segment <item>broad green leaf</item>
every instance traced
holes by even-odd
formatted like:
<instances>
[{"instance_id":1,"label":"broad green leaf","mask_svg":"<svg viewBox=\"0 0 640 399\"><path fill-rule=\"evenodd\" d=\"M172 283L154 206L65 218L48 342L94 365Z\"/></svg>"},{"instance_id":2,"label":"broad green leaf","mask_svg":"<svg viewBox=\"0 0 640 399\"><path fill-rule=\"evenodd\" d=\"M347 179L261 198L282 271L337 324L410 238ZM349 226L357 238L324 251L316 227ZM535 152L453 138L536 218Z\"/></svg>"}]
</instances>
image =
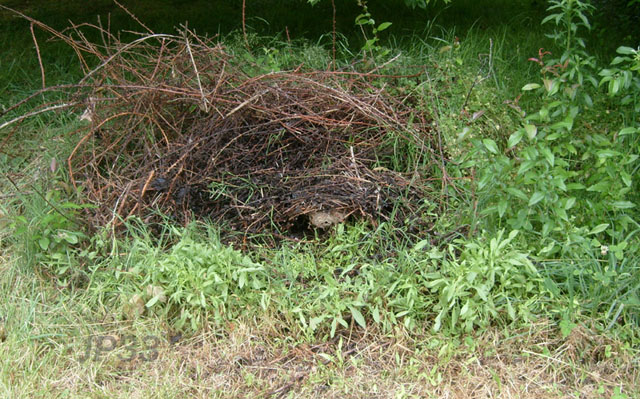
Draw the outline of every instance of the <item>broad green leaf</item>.
<instances>
[{"instance_id":1,"label":"broad green leaf","mask_svg":"<svg viewBox=\"0 0 640 399\"><path fill-rule=\"evenodd\" d=\"M556 84L555 80L547 79L543 79L543 83L547 92L551 93L555 88L557 88L557 84ZM558 90L556 89L556 90L554 92Z\"/></svg>"},{"instance_id":2,"label":"broad green leaf","mask_svg":"<svg viewBox=\"0 0 640 399\"><path fill-rule=\"evenodd\" d=\"M325 316L318 316L310 319L309 324L310 329L314 331L315 331L317 327L325 318Z\"/></svg>"},{"instance_id":3,"label":"broad green leaf","mask_svg":"<svg viewBox=\"0 0 640 399\"><path fill-rule=\"evenodd\" d=\"M608 223L603 223L605 224L601 224L593 228L588 234L588 235L592 235L597 234L607 229L609 225Z\"/></svg>"},{"instance_id":4,"label":"broad green leaf","mask_svg":"<svg viewBox=\"0 0 640 399\"><path fill-rule=\"evenodd\" d=\"M362 314L357 308L350 306L349 308L354 319L362 328L366 328L366 324L364 316Z\"/></svg>"},{"instance_id":5,"label":"broad green leaf","mask_svg":"<svg viewBox=\"0 0 640 399\"><path fill-rule=\"evenodd\" d=\"M568 184L567 185L567 189L570 190L578 190L583 189L586 187L582 184L580 183L570 183Z\"/></svg>"},{"instance_id":6,"label":"broad green leaf","mask_svg":"<svg viewBox=\"0 0 640 399\"><path fill-rule=\"evenodd\" d=\"M156 295L148 301L145 305L148 308L152 307L152 306L158 302L161 296L160 295Z\"/></svg>"},{"instance_id":7,"label":"broad green leaf","mask_svg":"<svg viewBox=\"0 0 640 399\"><path fill-rule=\"evenodd\" d=\"M523 86L522 90L525 91L529 91L537 89L541 87L541 85L536 83L530 83Z\"/></svg>"},{"instance_id":8,"label":"broad green leaf","mask_svg":"<svg viewBox=\"0 0 640 399\"><path fill-rule=\"evenodd\" d=\"M42 250L47 250L49 246L50 242L49 238L45 236L42 236L38 241L39 245Z\"/></svg>"},{"instance_id":9,"label":"broad green leaf","mask_svg":"<svg viewBox=\"0 0 640 399\"><path fill-rule=\"evenodd\" d=\"M537 191L538 192L534 192L529 201L528 205L531 206L535 205L536 204L542 200L545 196L544 193Z\"/></svg>"},{"instance_id":10,"label":"broad green leaf","mask_svg":"<svg viewBox=\"0 0 640 399\"><path fill-rule=\"evenodd\" d=\"M425 246L429 244L429 240L421 240L414 246L414 250L417 251L418 251L422 250Z\"/></svg>"},{"instance_id":11,"label":"broad green leaf","mask_svg":"<svg viewBox=\"0 0 640 399\"><path fill-rule=\"evenodd\" d=\"M372 312L372 316L375 323L379 324L381 319L380 320L380 315L378 307L377 306L373 308Z\"/></svg>"},{"instance_id":12,"label":"broad green leaf","mask_svg":"<svg viewBox=\"0 0 640 399\"><path fill-rule=\"evenodd\" d=\"M609 191L611 182L604 180L592 185L586 189L588 190L586 191L595 192L605 192Z\"/></svg>"},{"instance_id":13,"label":"broad green leaf","mask_svg":"<svg viewBox=\"0 0 640 399\"><path fill-rule=\"evenodd\" d=\"M64 239L70 244L74 245L78 243L79 241L78 236L75 234L64 233Z\"/></svg>"},{"instance_id":14,"label":"broad green leaf","mask_svg":"<svg viewBox=\"0 0 640 399\"><path fill-rule=\"evenodd\" d=\"M528 137L530 138L528 139L532 139L536 136L537 132L537 128L535 125L529 124L525 124L524 127Z\"/></svg>"},{"instance_id":15,"label":"broad green leaf","mask_svg":"<svg viewBox=\"0 0 640 399\"><path fill-rule=\"evenodd\" d=\"M562 219L566 221L568 221L568 216L565 209L563 208L556 208L555 210L557 215Z\"/></svg>"},{"instance_id":16,"label":"broad green leaf","mask_svg":"<svg viewBox=\"0 0 640 399\"><path fill-rule=\"evenodd\" d=\"M565 208L566 210L570 209L574 206L576 202L576 198L575 197L572 197L568 198L565 204Z\"/></svg>"},{"instance_id":17,"label":"broad green leaf","mask_svg":"<svg viewBox=\"0 0 640 399\"><path fill-rule=\"evenodd\" d=\"M567 338L571 333L572 331L577 325L571 321L565 318L559 322L561 332L563 339Z\"/></svg>"},{"instance_id":18,"label":"broad green leaf","mask_svg":"<svg viewBox=\"0 0 640 399\"><path fill-rule=\"evenodd\" d=\"M523 162L518 170L517 175L521 176L522 175L534 167L536 162L534 161L528 160L530 161L525 161Z\"/></svg>"},{"instance_id":19,"label":"broad green leaf","mask_svg":"<svg viewBox=\"0 0 640 399\"><path fill-rule=\"evenodd\" d=\"M629 58L623 57L615 57L611 63L611 65L616 65L623 62L627 60Z\"/></svg>"},{"instance_id":20,"label":"broad green leaf","mask_svg":"<svg viewBox=\"0 0 640 399\"><path fill-rule=\"evenodd\" d=\"M499 217L503 217L507 208L508 203L506 199L504 199L500 201L498 205L498 211Z\"/></svg>"},{"instance_id":21,"label":"broad green leaf","mask_svg":"<svg viewBox=\"0 0 640 399\"><path fill-rule=\"evenodd\" d=\"M509 139L507 144L508 148L512 148L516 146L521 140L523 136L523 131L519 129L519 130L510 135Z\"/></svg>"},{"instance_id":22,"label":"broad green leaf","mask_svg":"<svg viewBox=\"0 0 640 399\"><path fill-rule=\"evenodd\" d=\"M613 157L620 155L622 155L618 152L613 150L606 149L601 150L597 151L597 156L602 159Z\"/></svg>"},{"instance_id":23,"label":"broad green leaf","mask_svg":"<svg viewBox=\"0 0 640 399\"><path fill-rule=\"evenodd\" d=\"M631 187L632 182L632 178L630 174L623 170L624 171L620 171L620 176L622 180L627 187Z\"/></svg>"},{"instance_id":24,"label":"broad green leaf","mask_svg":"<svg viewBox=\"0 0 640 399\"><path fill-rule=\"evenodd\" d=\"M393 24L390 22L383 22L378 26L377 31L382 31L386 29Z\"/></svg>"},{"instance_id":25,"label":"broad green leaf","mask_svg":"<svg viewBox=\"0 0 640 399\"><path fill-rule=\"evenodd\" d=\"M636 54L636 50L630 47L622 46L616 50L618 54L629 55L634 55Z\"/></svg>"},{"instance_id":26,"label":"broad green leaf","mask_svg":"<svg viewBox=\"0 0 640 399\"><path fill-rule=\"evenodd\" d=\"M629 201L616 201L612 204L614 208L621 209L627 209L634 208L635 206L635 204Z\"/></svg>"},{"instance_id":27,"label":"broad green leaf","mask_svg":"<svg viewBox=\"0 0 640 399\"><path fill-rule=\"evenodd\" d=\"M549 148L545 147L542 147L540 150L543 154L547 161L551 166L554 166L555 162L555 157L554 155Z\"/></svg>"},{"instance_id":28,"label":"broad green leaf","mask_svg":"<svg viewBox=\"0 0 640 399\"><path fill-rule=\"evenodd\" d=\"M639 130L634 127L628 127L621 129L618 135L621 136L635 133Z\"/></svg>"},{"instance_id":29,"label":"broad green leaf","mask_svg":"<svg viewBox=\"0 0 640 399\"><path fill-rule=\"evenodd\" d=\"M528 200L528 198L526 194L521 190L517 188L513 187L509 187L504 190L506 191L510 194L522 200Z\"/></svg>"},{"instance_id":30,"label":"broad green leaf","mask_svg":"<svg viewBox=\"0 0 640 399\"><path fill-rule=\"evenodd\" d=\"M483 139L483 143L486 148L491 152L495 154L498 154L498 149L497 145L495 141L491 139Z\"/></svg>"}]
</instances>

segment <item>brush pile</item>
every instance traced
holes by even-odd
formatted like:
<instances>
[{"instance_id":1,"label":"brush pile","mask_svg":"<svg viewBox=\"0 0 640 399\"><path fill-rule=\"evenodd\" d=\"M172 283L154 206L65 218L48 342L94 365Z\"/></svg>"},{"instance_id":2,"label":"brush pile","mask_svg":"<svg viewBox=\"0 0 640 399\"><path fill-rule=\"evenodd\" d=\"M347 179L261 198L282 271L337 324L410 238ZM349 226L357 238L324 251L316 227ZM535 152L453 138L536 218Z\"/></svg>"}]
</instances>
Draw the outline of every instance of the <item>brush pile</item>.
<instances>
[{"instance_id":1,"label":"brush pile","mask_svg":"<svg viewBox=\"0 0 640 399\"><path fill-rule=\"evenodd\" d=\"M97 206L90 218L95 226L137 215L146 221L152 221L157 210L183 223L196 218L211 219L231 229L248 233L282 232L295 228L316 227L325 228L352 216L376 221L387 219L393 210L401 217L407 217L417 205L409 199L425 198L424 184L412 184L424 178L420 173L405 174L390 170L395 144L410 143L421 151L421 160L435 158L429 123L402 100L389 94L381 87L379 75L351 72L305 71L303 67L285 72L256 73L255 65L230 54L221 43L199 37L186 29L178 35L145 34L125 44L105 29L97 27L103 42L95 45L80 34L56 35L71 44L87 66L84 78L68 90L76 110L85 122L68 163L73 184L85 187L87 195Z\"/></svg>"}]
</instances>

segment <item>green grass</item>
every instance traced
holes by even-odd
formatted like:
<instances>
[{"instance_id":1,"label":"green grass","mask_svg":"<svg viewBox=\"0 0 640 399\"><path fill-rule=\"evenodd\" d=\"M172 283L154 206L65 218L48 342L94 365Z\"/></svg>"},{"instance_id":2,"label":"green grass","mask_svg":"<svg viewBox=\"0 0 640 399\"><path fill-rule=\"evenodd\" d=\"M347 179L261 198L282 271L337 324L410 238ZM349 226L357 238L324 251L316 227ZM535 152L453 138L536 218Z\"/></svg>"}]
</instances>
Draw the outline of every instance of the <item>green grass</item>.
<instances>
[{"instance_id":1,"label":"green grass","mask_svg":"<svg viewBox=\"0 0 640 399\"><path fill-rule=\"evenodd\" d=\"M395 23L380 43L391 51L379 64L400 55L380 72L411 75L417 65L425 67L424 77L391 81L390 90L416 97L416 110L430 116L447 156L448 184L434 184L438 199L426 199L419 209L421 219L435 223L426 238L394 224L347 223L302 242L286 241L275 247L260 245L258 237L249 248L229 245L221 226L197 222L183 229L167 221L154 233L137 219L127 220L128 232L114 239L109 230L88 231L68 219L83 218L82 195L69 187L64 163L76 142L77 114L40 115L0 132L0 172L18 184L19 192L5 177L0 180L0 391L1 397L297 397L469 397L473 395L507 397L638 397L639 247L632 211L624 236L608 235L610 230L594 233L577 221L556 244L563 249L552 258L540 255L538 237L525 231L511 237L506 223L485 217L481 211L495 201L495 191L479 192L466 156L474 152L473 139L493 139L502 149L523 120L518 107L530 113L540 108L541 98L525 94L516 102L524 85L539 79L539 66L526 60L542 47L554 50L539 22L544 12L525 3L503 1L495 6L459 0L448 7L414 11L388 4L370 5L377 24L386 20ZM173 2L156 2L149 11L132 7L132 11L159 30L169 29L186 18L200 32L220 32L231 53L257 63L256 72L296 68L325 69L331 64L330 3L320 5L315 14L296 17L308 6L301 2L291 8L249 8L249 53L245 48L237 21L238 8L225 5L211 18L200 11L199 2L185 3L176 14ZM27 24L1 13L0 104L5 108L41 87L40 72ZM48 85L75 82L82 74L71 53L63 44L39 41ZM439 179L443 171L411 143L389 135L397 153L380 164L409 172L417 165ZM362 37L347 32L359 10L339 1L338 67L347 68L358 56ZM61 28L67 23L56 17L64 13L78 22L115 8L109 2L94 2L88 10L71 1L63 12L52 2L32 11L33 15ZM574 132L588 137L593 130L616 131L619 127L613 101L599 97ZM119 347L92 349L90 359L81 361L89 338L94 336L105 346L113 336ZM143 341L147 335L158 339L157 360L125 360L132 350L146 358L155 352ZM610 53L596 33L594 54L608 60ZM130 28L121 11L114 12L114 26ZM0 120L28 112L42 96ZM612 252L599 252L606 243ZM59 167L50 171L52 158Z\"/></svg>"}]
</instances>

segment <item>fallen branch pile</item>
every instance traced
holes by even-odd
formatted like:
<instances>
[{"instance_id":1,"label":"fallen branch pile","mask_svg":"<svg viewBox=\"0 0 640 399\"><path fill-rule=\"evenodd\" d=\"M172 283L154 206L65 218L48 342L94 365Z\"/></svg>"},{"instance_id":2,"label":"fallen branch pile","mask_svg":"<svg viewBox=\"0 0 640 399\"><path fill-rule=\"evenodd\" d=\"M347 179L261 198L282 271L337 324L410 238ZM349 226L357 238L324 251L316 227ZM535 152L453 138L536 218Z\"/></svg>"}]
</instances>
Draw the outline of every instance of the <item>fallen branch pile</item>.
<instances>
[{"instance_id":1,"label":"fallen branch pile","mask_svg":"<svg viewBox=\"0 0 640 399\"><path fill-rule=\"evenodd\" d=\"M85 187L87 195L98 207L92 217L93 225L100 225L136 214L148 221L156 208L182 222L197 218L210 218L236 230L247 232L280 231L302 226L328 227L352 215L375 221L388 218L395 206L400 215L408 215L416 206L408 199L424 197L424 188L409 183L417 174L406 175L388 169L388 161L393 155L393 140L413 143L425 157L435 157L429 124L400 99L388 94L370 74L297 70L259 74L252 73L242 61L227 52L222 44L197 36L186 29L178 35L145 34L126 44L104 29L94 26L102 36L102 44L93 44L76 25L68 34L52 32L75 48L87 72L80 83L65 88L82 119L89 121L68 160L72 182Z\"/></svg>"}]
</instances>

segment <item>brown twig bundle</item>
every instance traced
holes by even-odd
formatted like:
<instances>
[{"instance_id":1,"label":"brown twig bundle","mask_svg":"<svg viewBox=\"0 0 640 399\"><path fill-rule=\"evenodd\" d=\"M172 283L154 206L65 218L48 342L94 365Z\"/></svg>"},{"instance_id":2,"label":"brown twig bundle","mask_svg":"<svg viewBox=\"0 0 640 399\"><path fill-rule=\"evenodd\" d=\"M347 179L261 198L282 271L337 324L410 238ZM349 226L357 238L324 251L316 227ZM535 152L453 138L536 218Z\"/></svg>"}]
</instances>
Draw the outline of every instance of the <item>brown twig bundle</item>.
<instances>
[{"instance_id":1,"label":"brown twig bundle","mask_svg":"<svg viewBox=\"0 0 640 399\"><path fill-rule=\"evenodd\" d=\"M425 157L435 156L429 125L420 114L376 85L372 74L296 70L261 74L247 72L247 65L226 52L223 45L196 35L185 28L177 35L145 34L126 44L101 27L94 26L103 37L101 45L93 43L80 33L80 26L73 26L70 34L54 33L72 46L85 66L86 74L79 83L65 88L84 119L90 122L69 158L68 164L73 184L85 186L90 199L98 205L93 218L94 225L99 225L135 214L147 219L155 208L183 222L198 216L224 222L233 229L251 232L282 230L307 222L317 227L325 227L352 215L377 220L387 218L400 198L424 197L424 188L409 183L417 174L406 176L383 167L381 160L391 156L390 136L401 137L421 148ZM412 211L412 201L403 201L398 208L405 213Z\"/></svg>"}]
</instances>

